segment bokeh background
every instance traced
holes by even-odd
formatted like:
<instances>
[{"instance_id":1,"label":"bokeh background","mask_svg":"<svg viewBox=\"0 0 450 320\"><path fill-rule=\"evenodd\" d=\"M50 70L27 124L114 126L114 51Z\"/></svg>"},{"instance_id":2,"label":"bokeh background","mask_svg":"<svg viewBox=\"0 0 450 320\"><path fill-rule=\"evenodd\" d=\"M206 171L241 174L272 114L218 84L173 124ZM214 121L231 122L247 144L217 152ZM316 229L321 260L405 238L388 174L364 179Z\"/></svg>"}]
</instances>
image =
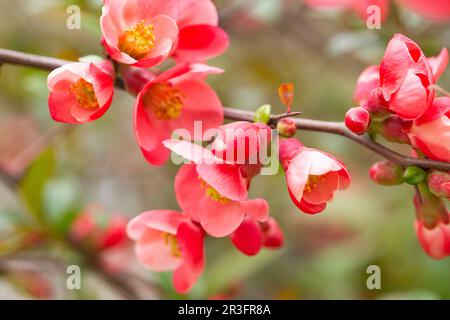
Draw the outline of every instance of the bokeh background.
<instances>
[{"instance_id":1,"label":"bokeh background","mask_svg":"<svg viewBox=\"0 0 450 320\"><path fill-rule=\"evenodd\" d=\"M87 267L82 267L82 290L67 290L66 285L66 265L82 263L80 257L68 247L46 238L46 225L64 234L75 216L90 204L100 204L109 213L119 213L131 218L143 211L163 208L178 209L173 190L173 180L178 167L171 164L157 169L146 164L134 140L132 129L133 98L117 90L113 105L104 117L92 123L73 127L54 123L49 116L47 104L46 72L30 68L4 65L0 71L0 167L13 175L28 166L19 191L6 177L0 185L0 298L19 298L102 299L117 298L121 295L108 280ZM334 154L346 163L353 177L353 183L348 191L338 193L334 202L321 215L311 216L303 214L291 203L286 188L284 174L257 177L251 188L251 196L264 197L269 201L272 215L278 219L286 237L284 248L276 251L264 250L256 257L247 257L239 253L228 239L208 239L206 271L193 291L188 296L179 296L172 290L170 274L156 274L145 270L136 263L131 255L123 260L135 278L128 279L142 298L209 298L217 296L252 299L377 299L401 298L450 299L450 260L434 261L421 250L413 229L414 211L412 203L413 190L410 186L382 187L370 182L368 169L379 157L343 138L327 134L300 131L297 136L307 145ZM450 46L450 25L432 23L403 8L396 7L380 30L369 30L354 13L333 10L315 11L303 6L300 0L216 0L222 27L230 34L231 46L227 53L209 63L227 70L224 74L209 77L209 81L226 106L253 111L262 104L270 103L275 113L284 111L276 95L279 83L290 82L296 85L294 109L309 118L340 121L352 103L353 90L359 73L368 65L379 63L389 38L396 32L401 32L415 40L428 55L436 55L442 47ZM98 19L101 14L101 0L0 0L0 47L67 59L93 54L102 55ZM73 4L81 6L81 30L66 29L67 7ZM368 290L366 268L373 263L381 267L381 290ZM446 72L440 81L442 87L450 89L450 72Z\"/></svg>"}]
</instances>

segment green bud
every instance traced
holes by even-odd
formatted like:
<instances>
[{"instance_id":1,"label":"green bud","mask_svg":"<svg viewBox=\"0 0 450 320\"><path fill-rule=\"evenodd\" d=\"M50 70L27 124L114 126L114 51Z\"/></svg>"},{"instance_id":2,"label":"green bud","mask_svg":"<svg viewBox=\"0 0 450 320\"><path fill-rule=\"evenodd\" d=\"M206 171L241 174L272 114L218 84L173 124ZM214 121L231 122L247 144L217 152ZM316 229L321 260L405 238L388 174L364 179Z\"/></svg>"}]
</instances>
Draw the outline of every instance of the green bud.
<instances>
[{"instance_id":1,"label":"green bud","mask_svg":"<svg viewBox=\"0 0 450 320\"><path fill-rule=\"evenodd\" d=\"M271 110L271 105L267 104L263 105L256 110L254 118L254 122L262 123L264 124L268 124L270 120Z\"/></svg>"},{"instance_id":2,"label":"green bud","mask_svg":"<svg viewBox=\"0 0 450 320\"><path fill-rule=\"evenodd\" d=\"M422 169L418 167L414 166L410 166L405 169L405 171L403 175L403 180L407 183L411 185L416 185L426 180L427 176L427 173Z\"/></svg>"}]
</instances>

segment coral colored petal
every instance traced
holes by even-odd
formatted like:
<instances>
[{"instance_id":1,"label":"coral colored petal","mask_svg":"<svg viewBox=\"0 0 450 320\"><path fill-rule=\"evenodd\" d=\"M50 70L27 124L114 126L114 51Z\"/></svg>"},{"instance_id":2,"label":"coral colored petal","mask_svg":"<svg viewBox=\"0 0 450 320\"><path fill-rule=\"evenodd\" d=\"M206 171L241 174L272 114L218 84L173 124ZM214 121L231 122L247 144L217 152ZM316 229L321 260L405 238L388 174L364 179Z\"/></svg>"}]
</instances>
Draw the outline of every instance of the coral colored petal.
<instances>
[{"instance_id":1,"label":"coral colored petal","mask_svg":"<svg viewBox=\"0 0 450 320\"><path fill-rule=\"evenodd\" d=\"M177 61L201 62L220 55L225 52L229 45L229 41L227 33L221 28L209 25L193 25L180 29L178 46L175 55Z\"/></svg>"},{"instance_id":2,"label":"coral colored petal","mask_svg":"<svg viewBox=\"0 0 450 320\"><path fill-rule=\"evenodd\" d=\"M298 208L303 212L309 214L316 214L322 212L326 207L326 203L324 203L320 205L313 205L308 203L303 200L298 201L289 189L289 196L290 194L291 199Z\"/></svg>"},{"instance_id":3,"label":"coral colored petal","mask_svg":"<svg viewBox=\"0 0 450 320\"><path fill-rule=\"evenodd\" d=\"M263 232L263 246L269 248L278 248L282 246L284 242L284 235L276 220L273 218L269 218L265 224L266 225L262 226Z\"/></svg>"},{"instance_id":4,"label":"coral colored petal","mask_svg":"<svg viewBox=\"0 0 450 320\"><path fill-rule=\"evenodd\" d=\"M225 204L221 202L213 200L208 196L204 196L201 200L198 207L198 213L202 227L208 234L214 237L223 237L228 235L235 231L243 221L245 214L240 204L234 201L229 201Z\"/></svg>"},{"instance_id":5,"label":"coral colored petal","mask_svg":"<svg viewBox=\"0 0 450 320\"><path fill-rule=\"evenodd\" d=\"M300 201L303 195L304 188L307 182L309 177L309 173L311 166L311 164L308 159L306 159L300 154L294 158L292 162L290 162L288 168L286 172L286 177L289 193L298 201Z\"/></svg>"},{"instance_id":6,"label":"coral colored petal","mask_svg":"<svg viewBox=\"0 0 450 320\"><path fill-rule=\"evenodd\" d=\"M447 0L429 0L425 1L421 0L400 0L400 2L412 10L429 19L438 22L445 22L450 20L450 2Z\"/></svg>"},{"instance_id":7,"label":"coral colored petal","mask_svg":"<svg viewBox=\"0 0 450 320\"><path fill-rule=\"evenodd\" d=\"M218 24L219 19L217 10L214 4L211 0L184 0L179 2L179 13L177 18L178 26L183 27L193 25L205 24L214 26Z\"/></svg>"},{"instance_id":8,"label":"coral colored petal","mask_svg":"<svg viewBox=\"0 0 450 320\"><path fill-rule=\"evenodd\" d=\"M196 169L199 176L223 196L234 201L239 201L247 199L248 194L245 180L242 176L240 166L220 164L198 164Z\"/></svg>"},{"instance_id":9,"label":"coral colored petal","mask_svg":"<svg viewBox=\"0 0 450 320\"><path fill-rule=\"evenodd\" d=\"M141 213L141 214L130 221L127 226L127 233L130 238L136 241L144 234L145 230L149 228L157 230L162 232L166 232L172 234L176 234L178 228L180 224L188 219L186 215L184 215L179 212L171 210L154 210Z\"/></svg>"},{"instance_id":10,"label":"coral colored petal","mask_svg":"<svg viewBox=\"0 0 450 320\"><path fill-rule=\"evenodd\" d=\"M195 120L201 125L202 133L209 129L216 128L222 124L224 117L222 104L215 91L204 82L197 80L184 80L175 83L176 88L182 91L184 95L183 106L180 117L172 121L173 125L173 128L183 128L193 133L194 131Z\"/></svg>"},{"instance_id":11,"label":"coral colored petal","mask_svg":"<svg viewBox=\"0 0 450 320\"><path fill-rule=\"evenodd\" d=\"M257 198L258 199L254 199L240 202L242 208L246 214L252 218L261 222L263 222L267 220L269 216L269 205L267 201L263 199Z\"/></svg>"},{"instance_id":12,"label":"coral colored petal","mask_svg":"<svg viewBox=\"0 0 450 320\"><path fill-rule=\"evenodd\" d=\"M389 109L405 119L414 119L423 114L430 105L431 99L428 99L428 93L421 80L416 74L409 72L404 81L396 93L392 97L389 103Z\"/></svg>"},{"instance_id":13,"label":"coral colored petal","mask_svg":"<svg viewBox=\"0 0 450 320\"><path fill-rule=\"evenodd\" d=\"M203 258L202 262L196 265L192 265L188 263L184 263L174 271L173 278L173 283L174 287L178 293L184 294L189 292L195 284L203 272L204 270L205 262Z\"/></svg>"},{"instance_id":14,"label":"coral colored petal","mask_svg":"<svg viewBox=\"0 0 450 320\"><path fill-rule=\"evenodd\" d=\"M338 189L339 181L339 176L337 172L333 172L333 171L321 176L324 180L319 179L316 186L309 192L304 192L302 199L307 202L314 205L320 205L324 202L328 202L332 200L334 192Z\"/></svg>"},{"instance_id":15,"label":"coral colored petal","mask_svg":"<svg viewBox=\"0 0 450 320\"><path fill-rule=\"evenodd\" d=\"M243 253L249 256L256 255L260 250L262 246L262 235L261 230L259 225L256 221L252 219L246 218L235 232L232 233L230 237L234 246L238 249Z\"/></svg>"},{"instance_id":16,"label":"coral colored petal","mask_svg":"<svg viewBox=\"0 0 450 320\"><path fill-rule=\"evenodd\" d=\"M138 259L143 265L156 272L167 271L171 271L179 267L182 262L182 258L173 256L171 245L166 242L162 233L154 230L147 229L135 245L135 252Z\"/></svg>"},{"instance_id":17,"label":"coral colored petal","mask_svg":"<svg viewBox=\"0 0 450 320\"><path fill-rule=\"evenodd\" d=\"M181 224L178 229L177 234L177 238L179 247L186 262L194 266L197 266L203 262L204 258L204 238L205 234L201 229L192 223L193 222L188 221Z\"/></svg>"},{"instance_id":18,"label":"coral colored petal","mask_svg":"<svg viewBox=\"0 0 450 320\"><path fill-rule=\"evenodd\" d=\"M191 164L186 164L181 167L176 175L174 184L175 186L175 194L179 205L184 212L190 216L193 220L198 221L200 220L198 213L198 208L202 198L206 196L205 191L201 187L200 181L197 174L196 170L195 165Z\"/></svg>"},{"instance_id":19,"label":"coral colored petal","mask_svg":"<svg viewBox=\"0 0 450 320\"><path fill-rule=\"evenodd\" d=\"M449 56L447 48L443 48L440 53L437 57L432 57L427 59L431 67L434 77L434 81L437 82L440 77L445 70L448 64L449 60Z\"/></svg>"}]
</instances>

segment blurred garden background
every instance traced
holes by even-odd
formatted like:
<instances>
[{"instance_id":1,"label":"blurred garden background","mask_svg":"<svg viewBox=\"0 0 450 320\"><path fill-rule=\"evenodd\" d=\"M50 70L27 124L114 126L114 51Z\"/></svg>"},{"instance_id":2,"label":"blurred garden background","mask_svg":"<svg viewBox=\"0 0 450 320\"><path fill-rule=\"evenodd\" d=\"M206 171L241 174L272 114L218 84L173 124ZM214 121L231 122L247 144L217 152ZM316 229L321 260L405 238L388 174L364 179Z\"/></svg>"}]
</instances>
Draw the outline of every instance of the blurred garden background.
<instances>
[{"instance_id":1,"label":"blurred garden background","mask_svg":"<svg viewBox=\"0 0 450 320\"><path fill-rule=\"evenodd\" d=\"M380 158L350 141L334 135L299 131L297 135L306 145L332 153L346 163L354 180L350 189L339 193L323 213L313 216L301 213L290 201L283 172L273 176L257 176L250 195L266 198L270 204L270 213L278 219L286 237L284 249L275 251L265 250L255 257L247 257L239 253L227 238L207 242L207 267L197 286L186 296L176 295L172 288L170 274L158 274L147 271L136 262L131 249L110 263L123 265L127 275L119 283L85 263L78 250L61 240L78 214L94 204L108 214L118 214L131 218L146 210L166 208L179 210L173 190L173 181L177 168L173 163L157 169L145 163L135 142L132 129L133 98L118 90L110 110L98 121L78 126L56 124L49 116L47 102L46 71L3 64L0 71L0 165L3 173L17 178L13 181L4 174L0 186L0 298L121 299L124 280L139 298L211 298L215 297L257 299L366 299L413 298L450 299L450 260L434 261L422 251L414 232L413 190L411 186L382 187L371 182L368 176L369 166ZM268 102L276 114L284 111L276 93L279 83L291 82L296 85L293 111L302 111L304 117L323 120L342 121L346 110L352 106L352 96L358 76L365 67L380 61L388 41L395 32L401 32L416 41L428 55L437 55L442 47L450 47L450 24L436 24L392 3L391 14L379 30L370 30L354 13L335 10L318 11L308 8L299 0L216 0L222 27L230 34L230 50L208 63L225 69L225 74L208 77L208 81L217 92L225 106L251 111ZM102 0L0 0L0 47L71 60L90 54L103 55L99 22ZM66 286L66 266L81 265L82 290L69 290ZM66 29L67 7L74 4L81 7L81 30ZM381 290L369 290L366 285L368 266L374 264L381 267ZM450 89L450 72L445 72L439 83L443 88ZM25 173L17 176L27 166Z\"/></svg>"}]
</instances>

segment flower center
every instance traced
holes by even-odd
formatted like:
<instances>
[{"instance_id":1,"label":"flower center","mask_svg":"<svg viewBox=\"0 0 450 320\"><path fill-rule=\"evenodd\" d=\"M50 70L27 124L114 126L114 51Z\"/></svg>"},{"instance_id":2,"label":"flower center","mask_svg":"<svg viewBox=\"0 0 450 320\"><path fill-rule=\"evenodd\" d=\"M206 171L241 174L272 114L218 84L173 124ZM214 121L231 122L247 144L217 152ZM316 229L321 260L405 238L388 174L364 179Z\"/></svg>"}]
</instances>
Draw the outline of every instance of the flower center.
<instances>
[{"instance_id":1,"label":"flower center","mask_svg":"<svg viewBox=\"0 0 450 320\"><path fill-rule=\"evenodd\" d=\"M99 106L93 85L85 80L81 78L72 84L70 88L70 92L74 95L78 103L82 108L86 109L90 109L99 108Z\"/></svg>"},{"instance_id":2,"label":"flower center","mask_svg":"<svg viewBox=\"0 0 450 320\"><path fill-rule=\"evenodd\" d=\"M181 256L181 251L179 247L177 239L175 235L165 232L161 233L165 243L165 245L171 246L170 247L172 256L178 258L182 257Z\"/></svg>"},{"instance_id":3,"label":"flower center","mask_svg":"<svg viewBox=\"0 0 450 320\"><path fill-rule=\"evenodd\" d=\"M118 43L118 47L121 51L126 53L130 56L137 60L144 58L150 51L154 46L156 38L154 32L154 28L153 24L146 24L145 20L141 20L136 26L130 28L125 31L119 38Z\"/></svg>"},{"instance_id":4,"label":"flower center","mask_svg":"<svg viewBox=\"0 0 450 320\"><path fill-rule=\"evenodd\" d=\"M156 117L160 120L170 120L178 118L180 116L183 106L183 95L181 91L173 87L167 83L156 83L150 87L144 97L144 104L151 109L152 109Z\"/></svg>"},{"instance_id":5,"label":"flower center","mask_svg":"<svg viewBox=\"0 0 450 320\"><path fill-rule=\"evenodd\" d=\"M224 204L228 203L229 199L223 196L216 190L206 182L202 179L199 176L198 179L199 179L201 184L201 188L204 189L206 194L213 200L221 203Z\"/></svg>"},{"instance_id":6,"label":"flower center","mask_svg":"<svg viewBox=\"0 0 450 320\"><path fill-rule=\"evenodd\" d=\"M307 182L304 188L304 192L307 193L312 192L316 187L319 182L321 182L325 181L325 177L324 176L314 175L309 175L308 181Z\"/></svg>"}]
</instances>

